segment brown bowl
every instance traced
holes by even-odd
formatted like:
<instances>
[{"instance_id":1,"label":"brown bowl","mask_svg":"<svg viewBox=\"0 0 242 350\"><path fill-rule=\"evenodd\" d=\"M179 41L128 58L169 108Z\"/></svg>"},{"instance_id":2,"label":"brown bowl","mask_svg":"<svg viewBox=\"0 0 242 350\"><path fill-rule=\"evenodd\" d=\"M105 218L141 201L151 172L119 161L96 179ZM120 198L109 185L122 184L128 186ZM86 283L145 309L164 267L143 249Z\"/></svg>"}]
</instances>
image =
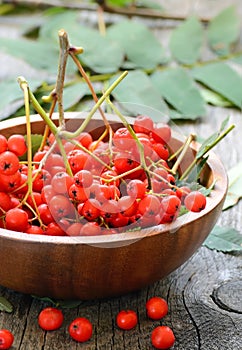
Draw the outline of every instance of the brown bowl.
<instances>
[{"instance_id":1,"label":"brown bowl","mask_svg":"<svg viewBox=\"0 0 242 350\"><path fill-rule=\"evenodd\" d=\"M88 237L56 237L41 235L32 235L0 229L0 255L1 259L0 278L1 285L19 292L61 299L88 299L110 297L120 295L140 289L166 276L187 261L201 245L215 224L221 212L227 189L227 178L225 170L219 159L214 153L210 152L209 159L203 175L203 184L209 186L216 179L215 186L207 200L207 207L199 213L189 213L179 217L171 224L160 225L135 232ZM26 134L25 117L0 122L0 133L6 136L16 133ZM71 129L75 129L85 117L85 113L67 113L67 118L71 120ZM39 116L33 115L32 120L32 133L43 133L44 124ZM101 132L102 122L100 116L95 116L88 126L89 130L95 130L96 135ZM175 150L181 144L180 137L172 135L172 146ZM116 117L110 116L116 127L121 125ZM192 153L196 152L198 145L194 142L191 147Z\"/></svg>"}]
</instances>

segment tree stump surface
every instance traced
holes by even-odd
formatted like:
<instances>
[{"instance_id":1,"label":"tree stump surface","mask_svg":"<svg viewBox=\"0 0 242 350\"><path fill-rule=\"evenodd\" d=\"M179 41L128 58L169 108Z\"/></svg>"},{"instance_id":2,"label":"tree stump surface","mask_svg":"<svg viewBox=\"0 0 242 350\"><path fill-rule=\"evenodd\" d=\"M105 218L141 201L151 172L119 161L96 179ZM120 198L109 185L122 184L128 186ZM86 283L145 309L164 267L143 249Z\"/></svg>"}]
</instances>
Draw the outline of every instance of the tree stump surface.
<instances>
[{"instance_id":1,"label":"tree stump surface","mask_svg":"<svg viewBox=\"0 0 242 350\"><path fill-rule=\"evenodd\" d=\"M15 337L12 349L17 350L65 350L69 349L96 350L151 350L150 334L154 327L161 324L169 326L173 329L176 339L173 350L242 350L242 258L241 253L225 253L212 250L202 246L185 264L164 279L135 293L110 299L89 301L84 301L77 307L63 309L65 318L63 326L59 330L51 332L45 332L39 328L37 321L39 312L51 303L1 287L0 295L6 297L12 304L14 308L13 313L0 312L0 328L6 328L12 331ZM242 125L242 119L241 112L237 110L209 107L206 116L195 122L188 122L179 124L180 130L185 134L193 132L202 137L206 137L217 129L223 120L230 114L230 121L237 126L232 133L216 146L215 152L219 155L227 170L234 166L241 160L242 139L241 135ZM67 328L70 322L79 315L89 318L94 327L93 336L89 342L82 344L77 343L70 339ZM161 321L152 321L147 319L145 305L147 299L153 296L161 296L168 300L169 310L168 315ZM119 330L115 323L115 318L120 309L133 309L137 311L139 319L138 326L133 330L126 332ZM233 227L242 233L242 200L235 207L222 212L217 225ZM7 70L10 76L16 73L17 67L12 65L12 60L10 60L11 67L0 68L0 79L5 79ZM165 40L164 30L155 28L156 34ZM7 64L6 56L0 54L0 62ZM208 0L206 2L212 4L221 2ZM199 2L205 12L204 1ZM0 29L4 28L4 23L0 25Z\"/></svg>"}]
</instances>

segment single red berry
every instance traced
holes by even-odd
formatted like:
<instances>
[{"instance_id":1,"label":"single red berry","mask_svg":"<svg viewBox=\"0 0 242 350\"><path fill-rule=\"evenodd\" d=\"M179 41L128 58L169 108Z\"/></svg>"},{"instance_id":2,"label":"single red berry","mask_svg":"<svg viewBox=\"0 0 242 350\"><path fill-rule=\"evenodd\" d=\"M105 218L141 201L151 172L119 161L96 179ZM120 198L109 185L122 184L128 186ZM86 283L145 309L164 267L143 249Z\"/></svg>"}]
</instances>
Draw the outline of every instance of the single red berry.
<instances>
[{"instance_id":1,"label":"single red berry","mask_svg":"<svg viewBox=\"0 0 242 350\"><path fill-rule=\"evenodd\" d=\"M78 236L80 235L80 231L83 225L82 223L76 222L72 224L71 224L66 231L66 234L69 236Z\"/></svg>"},{"instance_id":2,"label":"single red berry","mask_svg":"<svg viewBox=\"0 0 242 350\"><path fill-rule=\"evenodd\" d=\"M193 212L199 212L205 208L206 204L206 198L201 192L197 191L192 191L185 197L184 202L185 205L187 209Z\"/></svg>"},{"instance_id":3,"label":"single red berry","mask_svg":"<svg viewBox=\"0 0 242 350\"><path fill-rule=\"evenodd\" d=\"M133 147L135 146L135 141L129 131L126 127L122 127L118 129L117 129L113 136L113 143L115 146L116 147L121 150L128 150Z\"/></svg>"},{"instance_id":4,"label":"single red berry","mask_svg":"<svg viewBox=\"0 0 242 350\"><path fill-rule=\"evenodd\" d=\"M68 192L69 193L69 197L74 200L78 202L83 203L89 198L90 198L90 189L88 188L78 187L75 183L71 185Z\"/></svg>"},{"instance_id":5,"label":"single red berry","mask_svg":"<svg viewBox=\"0 0 242 350\"><path fill-rule=\"evenodd\" d=\"M27 151L27 147L25 139L23 135L15 134L13 135L11 135L8 139L8 150L14 153L19 157L19 156L23 156L26 152Z\"/></svg>"},{"instance_id":6,"label":"single red berry","mask_svg":"<svg viewBox=\"0 0 242 350\"><path fill-rule=\"evenodd\" d=\"M155 141L161 143L167 143L170 141L171 137L171 129L169 125L161 123L160 123L156 125L155 126L152 132L152 136Z\"/></svg>"},{"instance_id":7,"label":"single red berry","mask_svg":"<svg viewBox=\"0 0 242 350\"><path fill-rule=\"evenodd\" d=\"M166 145L167 144L160 143L156 143L153 145L153 149L159 157L160 158L164 160L167 160L169 156L169 151Z\"/></svg>"},{"instance_id":8,"label":"single red berry","mask_svg":"<svg viewBox=\"0 0 242 350\"><path fill-rule=\"evenodd\" d=\"M171 348L174 345L175 341L175 337L173 331L167 326L158 326L152 331L151 336L151 342L153 346L157 349L159 349L163 350Z\"/></svg>"},{"instance_id":9,"label":"single red berry","mask_svg":"<svg viewBox=\"0 0 242 350\"><path fill-rule=\"evenodd\" d=\"M42 228L38 226L34 225L30 225L25 232L25 233L32 234L42 234L40 235L44 234L44 232Z\"/></svg>"},{"instance_id":10,"label":"single red berry","mask_svg":"<svg viewBox=\"0 0 242 350\"><path fill-rule=\"evenodd\" d=\"M179 198L174 194L170 195L168 195L163 197L161 201L161 205L165 213L174 215L179 209L181 205L181 202Z\"/></svg>"},{"instance_id":11,"label":"single red berry","mask_svg":"<svg viewBox=\"0 0 242 350\"><path fill-rule=\"evenodd\" d=\"M5 350L9 349L12 345L14 340L14 335L9 330L5 329L1 329L0 332L0 350Z\"/></svg>"},{"instance_id":12,"label":"single red berry","mask_svg":"<svg viewBox=\"0 0 242 350\"><path fill-rule=\"evenodd\" d=\"M130 181L127 186L127 193L130 197L134 198L141 199L145 196L146 190L146 186L144 182L140 180L136 179L134 179Z\"/></svg>"},{"instance_id":13,"label":"single red berry","mask_svg":"<svg viewBox=\"0 0 242 350\"><path fill-rule=\"evenodd\" d=\"M164 299L160 297L151 297L146 303L146 309L147 315L150 319L157 320L161 319L162 318L167 315L168 311L168 305L165 299Z\"/></svg>"},{"instance_id":14,"label":"single red berry","mask_svg":"<svg viewBox=\"0 0 242 350\"><path fill-rule=\"evenodd\" d=\"M6 229L15 231L24 232L28 227L28 217L27 212L22 209L18 208L14 208L7 211L5 219L6 225Z\"/></svg>"},{"instance_id":15,"label":"single red berry","mask_svg":"<svg viewBox=\"0 0 242 350\"><path fill-rule=\"evenodd\" d=\"M80 187L87 188L91 186L93 182L93 176L91 172L83 169L83 170L78 171L74 176L74 181L76 185L76 186Z\"/></svg>"},{"instance_id":16,"label":"single red berry","mask_svg":"<svg viewBox=\"0 0 242 350\"><path fill-rule=\"evenodd\" d=\"M83 132L77 137L77 141L81 143L82 145L83 146L88 149L90 145L93 141L92 135L87 132Z\"/></svg>"},{"instance_id":17,"label":"single red berry","mask_svg":"<svg viewBox=\"0 0 242 350\"><path fill-rule=\"evenodd\" d=\"M74 182L73 178L65 172L64 171L58 172L52 176L51 185L53 189L56 193L63 194L68 193L70 187Z\"/></svg>"},{"instance_id":18,"label":"single red berry","mask_svg":"<svg viewBox=\"0 0 242 350\"><path fill-rule=\"evenodd\" d=\"M71 337L72 338L78 342L84 342L88 341L91 337L92 336L93 328L92 324L87 318L81 317L77 317L79 318L74 319L69 326L68 331Z\"/></svg>"},{"instance_id":19,"label":"single red berry","mask_svg":"<svg viewBox=\"0 0 242 350\"><path fill-rule=\"evenodd\" d=\"M83 225L82 226L80 230L80 235L83 236L94 236L99 235L101 234L101 230L100 225L96 222L88 222Z\"/></svg>"},{"instance_id":20,"label":"single red berry","mask_svg":"<svg viewBox=\"0 0 242 350\"><path fill-rule=\"evenodd\" d=\"M8 194L4 192L0 192L0 215L2 215L2 213L7 211L12 208L12 205L11 198Z\"/></svg>"},{"instance_id":21,"label":"single red berry","mask_svg":"<svg viewBox=\"0 0 242 350\"><path fill-rule=\"evenodd\" d=\"M61 218L67 216L72 212L73 206L69 198L65 197L64 195L58 194L53 197L50 200L48 204L51 215L56 219Z\"/></svg>"},{"instance_id":22,"label":"single red berry","mask_svg":"<svg viewBox=\"0 0 242 350\"><path fill-rule=\"evenodd\" d=\"M49 236L66 236L66 232L55 222L50 222L52 223L49 223L46 229L45 234Z\"/></svg>"},{"instance_id":23,"label":"single red berry","mask_svg":"<svg viewBox=\"0 0 242 350\"><path fill-rule=\"evenodd\" d=\"M92 221L99 217L100 213L100 202L95 199L88 199L81 208L81 210L79 213L79 214L84 216L88 221Z\"/></svg>"},{"instance_id":24,"label":"single red berry","mask_svg":"<svg viewBox=\"0 0 242 350\"><path fill-rule=\"evenodd\" d=\"M24 184L25 183L26 175L24 174L19 174L21 173L17 171L17 172L11 175L5 175L0 173L0 186L2 190L9 193L14 191L18 189L21 187L21 191L22 194L24 190L26 187ZM24 181L22 184L22 180ZM21 186L23 185L23 187L22 188Z\"/></svg>"},{"instance_id":25,"label":"single red berry","mask_svg":"<svg viewBox=\"0 0 242 350\"><path fill-rule=\"evenodd\" d=\"M158 214L160 210L161 205L160 201L156 196L152 194L149 194L140 200L138 207L138 211L141 215L150 216L154 216Z\"/></svg>"},{"instance_id":26,"label":"single red berry","mask_svg":"<svg viewBox=\"0 0 242 350\"><path fill-rule=\"evenodd\" d=\"M12 175L16 173L18 171L19 167L19 160L16 154L12 152L8 151L4 151L6 152L0 153L0 173L4 175Z\"/></svg>"},{"instance_id":27,"label":"single red berry","mask_svg":"<svg viewBox=\"0 0 242 350\"><path fill-rule=\"evenodd\" d=\"M143 133L148 134L153 130L154 124L152 119L148 116L142 115L140 115L135 118L135 119L133 127L135 132L138 133Z\"/></svg>"},{"instance_id":28,"label":"single red berry","mask_svg":"<svg viewBox=\"0 0 242 350\"><path fill-rule=\"evenodd\" d=\"M47 307L41 311L38 317L38 323L39 325L43 330L50 331L58 329L62 326L64 320L64 316L61 310L51 307Z\"/></svg>"},{"instance_id":29,"label":"single red berry","mask_svg":"<svg viewBox=\"0 0 242 350\"><path fill-rule=\"evenodd\" d=\"M137 326L138 320L138 318L137 313L133 310L122 310L117 314L116 319L116 323L119 328L125 330L130 330Z\"/></svg>"}]
</instances>

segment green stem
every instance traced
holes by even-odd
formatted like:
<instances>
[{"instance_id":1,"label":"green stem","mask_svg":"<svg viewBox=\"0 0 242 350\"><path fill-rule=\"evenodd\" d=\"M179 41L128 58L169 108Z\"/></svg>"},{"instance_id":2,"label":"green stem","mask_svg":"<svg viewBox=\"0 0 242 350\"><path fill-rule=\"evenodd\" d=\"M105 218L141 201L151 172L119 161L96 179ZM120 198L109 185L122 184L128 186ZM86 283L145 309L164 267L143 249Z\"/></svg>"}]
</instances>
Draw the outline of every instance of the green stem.
<instances>
[{"instance_id":1,"label":"green stem","mask_svg":"<svg viewBox=\"0 0 242 350\"><path fill-rule=\"evenodd\" d=\"M223 139L228 133L234 129L235 125L233 124L228 128L216 138L214 142L213 142L209 145L206 148L199 156L200 157L195 157L192 162L180 177L180 180L184 180L196 165L207 153Z\"/></svg>"},{"instance_id":2,"label":"green stem","mask_svg":"<svg viewBox=\"0 0 242 350\"><path fill-rule=\"evenodd\" d=\"M131 126L127 121L125 118L111 101L107 97L107 102L115 113L121 120L123 124L128 130L135 141L137 145L139 152L140 157L140 161L141 165L145 172L148 180L148 189L151 189L151 181L149 173L149 170L146 164L144 153L144 147L143 145L137 137L136 134Z\"/></svg>"},{"instance_id":3,"label":"green stem","mask_svg":"<svg viewBox=\"0 0 242 350\"><path fill-rule=\"evenodd\" d=\"M90 121L94 114L98 109L101 105L116 87L126 76L128 73L128 71L124 71L118 79L106 90L97 102L88 115L81 125L75 132L61 131L61 136L64 138L74 138L78 137L81 132L85 130L86 127Z\"/></svg>"},{"instance_id":4,"label":"green stem","mask_svg":"<svg viewBox=\"0 0 242 350\"><path fill-rule=\"evenodd\" d=\"M195 140L195 136L194 134L190 134L187 138L183 145L183 148L176 161L171 169L171 173L174 174L176 174L178 168L188 149L189 148L192 141Z\"/></svg>"},{"instance_id":5,"label":"green stem","mask_svg":"<svg viewBox=\"0 0 242 350\"><path fill-rule=\"evenodd\" d=\"M28 85L28 83L24 77L18 77L18 81L21 87L25 84L27 85L28 89L29 98L36 112L41 116L44 121L49 127L51 131L53 134L57 134L59 131L58 127L54 124L54 123L49 117L39 103L30 89Z\"/></svg>"}]
</instances>

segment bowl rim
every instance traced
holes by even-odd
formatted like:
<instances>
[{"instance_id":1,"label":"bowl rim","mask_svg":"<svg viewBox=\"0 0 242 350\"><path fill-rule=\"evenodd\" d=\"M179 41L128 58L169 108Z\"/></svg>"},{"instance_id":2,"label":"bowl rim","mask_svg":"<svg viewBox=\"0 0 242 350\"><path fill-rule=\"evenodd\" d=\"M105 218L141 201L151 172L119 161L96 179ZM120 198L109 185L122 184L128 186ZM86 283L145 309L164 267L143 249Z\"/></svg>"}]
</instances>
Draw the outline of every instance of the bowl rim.
<instances>
[{"instance_id":1,"label":"bowl rim","mask_svg":"<svg viewBox=\"0 0 242 350\"><path fill-rule=\"evenodd\" d=\"M207 164L216 179L215 185L207 199L207 203L205 209L197 213L193 212L189 212L179 217L172 223L161 224L135 231L128 231L121 233L106 234L94 236L55 236L28 234L23 232L14 231L0 228L0 238L4 238L12 240L18 239L20 242L32 243L67 244L67 245L72 244L80 245L84 244L103 247L107 245L112 246L119 245L123 242L125 245L146 237L149 237L160 234L175 234L179 228L191 223L196 220L204 217L211 211L217 207L225 198L228 187L228 180L226 170L219 157L213 151L209 151L208 156ZM8 127L20 125L26 122L26 117L22 116L6 120L0 122L0 133L2 128L6 129ZM84 118L88 114L85 112L65 112L65 118L70 119ZM31 123L43 121L41 117L36 114L31 114ZM193 141L189 147L196 152L200 145L197 141ZM181 136L176 131L172 130L172 138L176 139L181 141ZM113 122L117 122L121 123L119 118L112 114L106 114L107 117L111 117ZM101 120L99 114L95 113L93 119ZM54 113L53 118L54 120L58 118L58 114ZM128 121L132 122L135 118L127 117Z\"/></svg>"}]
</instances>

